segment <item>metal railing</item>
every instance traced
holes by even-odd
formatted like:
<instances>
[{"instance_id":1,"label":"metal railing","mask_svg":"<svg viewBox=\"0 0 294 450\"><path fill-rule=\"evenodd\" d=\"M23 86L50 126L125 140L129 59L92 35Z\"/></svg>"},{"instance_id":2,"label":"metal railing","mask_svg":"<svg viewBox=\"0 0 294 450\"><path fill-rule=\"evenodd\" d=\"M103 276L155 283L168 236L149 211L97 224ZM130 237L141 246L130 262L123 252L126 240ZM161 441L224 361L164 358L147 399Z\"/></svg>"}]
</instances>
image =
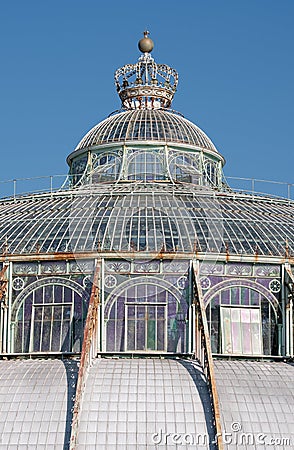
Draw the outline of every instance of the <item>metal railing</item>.
<instances>
[{"instance_id":1,"label":"metal railing","mask_svg":"<svg viewBox=\"0 0 294 450\"><path fill-rule=\"evenodd\" d=\"M274 197L290 199L294 200L294 183L285 182L268 180L254 178L236 177L226 176L225 179L227 182L229 188L235 192L242 192L247 194L258 195L267 195Z\"/></svg>"},{"instance_id":2,"label":"metal railing","mask_svg":"<svg viewBox=\"0 0 294 450\"><path fill-rule=\"evenodd\" d=\"M0 180L0 198L16 198L23 195L46 193L52 193L61 190L71 189L79 175L62 174L60 175L53 175L21 178L6 180ZM230 192L235 192L254 195L261 195L294 200L294 183L267 180L252 178L226 176L224 179L224 190Z\"/></svg>"},{"instance_id":3,"label":"metal railing","mask_svg":"<svg viewBox=\"0 0 294 450\"><path fill-rule=\"evenodd\" d=\"M199 275L199 262L193 261L192 263L193 297L194 319L194 339L195 337L194 358L200 363L207 381L210 394L211 406L214 418L214 422L216 433L216 439L219 450L223 450L222 428L221 424L219 402L215 378L213 361L211 349L209 331L206 316L205 307L202 296L202 292Z\"/></svg>"},{"instance_id":4,"label":"metal railing","mask_svg":"<svg viewBox=\"0 0 294 450\"><path fill-rule=\"evenodd\" d=\"M6 180L0 180L0 198L15 198L23 195L45 193L52 193L61 189L65 189L71 186L71 176L67 174L65 175L58 175L42 176L22 178Z\"/></svg>"}]
</instances>

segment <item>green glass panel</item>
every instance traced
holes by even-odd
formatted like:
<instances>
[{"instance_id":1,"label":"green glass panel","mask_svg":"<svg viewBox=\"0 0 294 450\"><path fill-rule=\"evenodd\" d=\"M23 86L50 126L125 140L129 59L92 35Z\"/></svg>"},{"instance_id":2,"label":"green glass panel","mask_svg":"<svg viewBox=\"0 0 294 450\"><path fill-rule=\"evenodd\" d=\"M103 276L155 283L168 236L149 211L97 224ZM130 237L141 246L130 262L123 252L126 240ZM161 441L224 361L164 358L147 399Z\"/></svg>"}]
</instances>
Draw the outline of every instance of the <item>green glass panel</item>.
<instances>
[{"instance_id":1,"label":"green glass panel","mask_svg":"<svg viewBox=\"0 0 294 450\"><path fill-rule=\"evenodd\" d=\"M147 324L147 350L156 350L156 331L155 333L156 325L156 321L151 319L148 319Z\"/></svg>"}]
</instances>

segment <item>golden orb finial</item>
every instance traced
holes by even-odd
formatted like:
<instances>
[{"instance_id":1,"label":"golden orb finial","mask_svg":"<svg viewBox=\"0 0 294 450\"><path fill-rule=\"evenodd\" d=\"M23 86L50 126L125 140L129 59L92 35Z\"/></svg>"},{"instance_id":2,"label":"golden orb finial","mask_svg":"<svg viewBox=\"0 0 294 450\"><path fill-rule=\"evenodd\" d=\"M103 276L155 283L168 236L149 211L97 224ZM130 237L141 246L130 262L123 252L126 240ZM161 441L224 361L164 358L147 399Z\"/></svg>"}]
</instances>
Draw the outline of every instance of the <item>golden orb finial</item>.
<instances>
[{"instance_id":1,"label":"golden orb finial","mask_svg":"<svg viewBox=\"0 0 294 450\"><path fill-rule=\"evenodd\" d=\"M146 30L143 32L144 36L138 43L139 50L143 53L149 53L153 50L154 46L153 40L148 37L150 33Z\"/></svg>"}]
</instances>

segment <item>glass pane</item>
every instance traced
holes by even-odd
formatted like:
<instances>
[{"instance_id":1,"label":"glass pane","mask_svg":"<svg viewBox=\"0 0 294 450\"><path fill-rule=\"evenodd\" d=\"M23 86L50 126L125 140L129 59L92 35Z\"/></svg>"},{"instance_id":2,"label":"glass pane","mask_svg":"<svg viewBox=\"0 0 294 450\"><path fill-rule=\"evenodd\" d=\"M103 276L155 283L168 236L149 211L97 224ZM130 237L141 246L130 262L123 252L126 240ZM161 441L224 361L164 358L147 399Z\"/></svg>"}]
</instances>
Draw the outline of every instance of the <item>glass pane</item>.
<instances>
[{"instance_id":1,"label":"glass pane","mask_svg":"<svg viewBox=\"0 0 294 450\"><path fill-rule=\"evenodd\" d=\"M236 305L240 304L239 291L239 287L233 287L235 288L231 288L231 303L232 305Z\"/></svg>"},{"instance_id":2,"label":"glass pane","mask_svg":"<svg viewBox=\"0 0 294 450\"><path fill-rule=\"evenodd\" d=\"M221 308L222 326L222 343L223 353L232 353L231 329L231 327L230 308Z\"/></svg>"},{"instance_id":3,"label":"glass pane","mask_svg":"<svg viewBox=\"0 0 294 450\"><path fill-rule=\"evenodd\" d=\"M58 286L54 286L54 302L57 303L62 303L62 296L63 288L64 287L56 285Z\"/></svg>"},{"instance_id":4,"label":"glass pane","mask_svg":"<svg viewBox=\"0 0 294 450\"><path fill-rule=\"evenodd\" d=\"M52 306L47 306L43 308L43 320L51 320L52 316ZM38 309L42 309L40 308L35 308Z\"/></svg>"},{"instance_id":5,"label":"glass pane","mask_svg":"<svg viewBox=\"0 0 294 450\"><path fill-rule=\"evenodd\" d=\"M251 309L251 322L254 323L260 323L260 310L258 309Z\"/></svg>"},{"instance_id":6,"label":"glass pane","mask_svg":"<svg viewBox=\"0 0 294 450\"><path fill-rule=\"evenodd\" d=\"M149 318L148 317L147 326L147 350L156 350L156 321Z\"/></svg>"},{"instance_id":7,"label":"glass pane","mask_svg":"<svg viewBox=\"0 0 294 450\"><path fill-rule=\"evenodd\" d=\"M145 350L145 322L144 318L140 317L139 319L138 317L136 329L137 337L136 350L141 350L141 351Z\"/></svg>"},{"instance_id":8,"label":"glass pane","mask_svg":"<svg viewBox=\"0 0 294 450\"><path fill-rule=\"evenodd\" d=\"M232 352L236 354L238 354L242 353L241 331L240 322L240 309L238 308L232 308L231 311L231 317L232 325L231 323L232 331L231 329L232 337Z\"/></svg>"},{"instance_id":9,"label":"glass pane","mask_svg":"<svg viewBox=\"0 0 294 450\"><path fill-rule=\"evenodd\" d=\"M41 323L39 320L38 322L34 322L33 343L33 351L36 352L40 351L41 347L40 345L41 333Z\"/></svg>"},{"instance_id":10,"label":"glass pane","mask_svg":"<svg viewBox=\"0 0 294 450\"><path fill-rule=\"evenodd\" d=\"M252 354L251 339L251 330L250 321L248 322L242 322L242 333L243 349L243 353L246 354Z\"/></svg>"},{"instance_id":11,"label":"glass pane","mask_svg":"<svg viewBox=\"0 0 294 450\"><path fill-rule=\"evenodd\" d=\"M61 351L66 352L70 351L70 324L68 321L64 321L62 324L62 338L61 347Z\"/></svg>"},{"instance_id":12,"label":"glass pane","mask_svg":"<svg viewBox=\"0 0 294 450\"><path fill-rule=\"evenodd\" d=\"M251 319L250 321L250 309L247 309L243 308L245 309L241 309L241 321L244 323L250 323Z\"/></svg>"},{"instance_id":13,"label":"glass pane","mask_svg":"<svg viewBox=\"0 0 294 450\"><path fill-rule=\"evenodd\" d=\"M132 350L136 350L135 346L136 328L136 321L134 320L130 320L129 318L128 322L128 326L127 341L127 350L131 351Z\"/></svg>"},{"instance_id":14,"label":"glass pane","mask_svg":"<svg viewBox=\"0 0 294 450\"><path fill-rule=\"evenodd\" d=\"M249 303L249 289L245 287L241 287L241 304L244 305L248 305Z\"/></svg>"},{"instance_id":15,"label":"glass pane","mask_svg":"<svg viewBox=\"0 0 294 450\"><path fill-rule=\"evenodd\" d=\"M165 349L165 323L163 320L159 320L158 322L157 320L157 350L160 351L164 351Z\"/></svg>"},{"instance_id":16,"label":"glass pane","mask_svg":"<svg viewBox=\"0 0 294 450\"><path fill-rule=\"evenodd\" d=\"M262 354L262 349L261 328L261 313L260 309L251 309L251 326L252 346L252 350L253 354Z\"/></svg>"},{"instance_id":17,"label":"glass pane","mask_svg":"<svg viewBox=\"0 0 294 450\"><path fill-rule=\"evenodd\" d=\"M254 306L258 306L259 304L259 293L253 290L250 290L250 304Z\"/></svg>"},{"instance_id":18,"label":"glass pane","mask_svg":"<svg viewBox=\"0 0 294 450\"><path fill-rule=\"evenodd\" d=\"M124 324L125 324L124 320L120 319L118 320L116 320L115 329L116 336L115 345L115 351L124 351L124 345L125 329Z\"/></svg>"},{"instance_id":19,"label":"glass pane","mask_svg":"<svg viewBox=\"0 0 294 450\"><path fill-rule=\"evenodd\" d=\"M229 290L225 290L221 292L221 304L230 304L230 292Z\"/></svg>"},{"instance_id":20,"label":"glass pane","mask_svg":"<svg viewBox=\"0 0 294 450\"><path fill-rule=\"evenodd\" d=\"M210 335L211 343L211 348L213 353L216 353L220 350L218 349L219 343L219 321L212 321L211 324L211 337Z\"/></svg>"},{"instance_id":21,"label":"glass pane","mask_svg":"<svg viewBox=\"0 0 294 450\"><path fill-rule=\"evenodd\" d=\"M240 309L238 308L233 308L229 311L231 311L231 321L234 322L240 322Z\"/></svg>"},{"instance_id":22,"label":"glass pane","mask_svg":"<svg viewBox=\"0 0 294 450\"><path fill-rule=\"evenodd\" d=\"M55 306L54 309L54 321L61 321L62 315L62 307L60 306Z\"/></svg>"},{"instance_id":23,"label":"glass pane","mask_svg":"<svg viewBox=\"0 0 294 450\"><path fill-rule=\"evenodd\" d=\"M262 343L260 333L260 327L259 323L252 323L251 326L252 347L252 353L255 354L262 354Z\"/></svg>"},{"instance_id":24,"label":"glass pane","mask_svg":"<svg viewBox=\"0 0 294 450\"><path fill-rule=\"evenodd\" d=\"M59 320L55 320L53 323L52 332L52 336L51 351L56 351L56 352L60 351L60 347L61 321Z\"/></svg>"},{"instance_id":25,"label":"glass pane","mask_svg":"<svg viewBox=\"0 0 294 450\"><path fill-rule=\"evenodd\" d=\"M46 352L46 351L50 351L50 340L51 322L49 321L44 321L43 323L43 327L41 339L42 339L41 346L41 351Z\"/></svg>"}]
</instances>

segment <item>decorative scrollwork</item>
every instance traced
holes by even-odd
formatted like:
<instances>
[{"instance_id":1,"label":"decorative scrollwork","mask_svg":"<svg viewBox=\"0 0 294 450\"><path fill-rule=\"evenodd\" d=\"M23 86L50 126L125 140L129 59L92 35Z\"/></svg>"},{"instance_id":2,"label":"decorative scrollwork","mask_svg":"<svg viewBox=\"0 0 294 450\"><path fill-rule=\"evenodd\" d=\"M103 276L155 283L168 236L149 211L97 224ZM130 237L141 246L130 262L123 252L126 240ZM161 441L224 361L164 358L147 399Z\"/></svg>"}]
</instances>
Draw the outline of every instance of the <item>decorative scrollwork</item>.
<instances>
[{"instance_id":1,"label":"decorative scrollwork","mask_svg":"<svg viewBox=\"0 0 294 450\"><path fill-rule=\"evenodd\" d=\"M118 273L121 272L121 273L130 272L131 268L130 263L126 261L125 262L117 261L108 261L110 262L106 262L105 267L106 265L106 270L110 272L114 272Z\"/></svg>"},{"instance_id":2,"label":"decorative scrollwork","mask_svg":"<svg viewBox=\"0 0 294 450\"><path fill-rule=\"evenodd\" d=\"M279 266L258 266L257 268L256 266L255 274L259 276L274 277L275 277L279 276L279 272L280 272Z\"/></svg>"},{"instance_id":3,"label":"decorative scrollwork","mask_svg":"<svg viewBox=\"0 0 294 450\"><path fill-rule=\"evenodd\" d=\"M135 272L140 273L144 273L159 272L160 268L159 261L151 261L151 262L135 264Z\"/></svg>"},{"instance_id":4,"label":"decorative scrollwork","mask_svg":"<svg viewBox=\"0 0 294 450\"><path fill-rule=\"evenodd\" d=\"M48 274L66 273L66 263L63 261L54 262L42 263L41 268L41 273Z\"/></svg>"},{"instance_id":5,"label":"decorative scrollwork","mask_svg":"<svg viewBox=\"0 0 294 450\"><path fill-rule=\"evenodd\" d=\"M38 264L36 263L15 263L13 266L13 272L16 274L37 274L38 270Z\"/></svg>"}]
</instances>

